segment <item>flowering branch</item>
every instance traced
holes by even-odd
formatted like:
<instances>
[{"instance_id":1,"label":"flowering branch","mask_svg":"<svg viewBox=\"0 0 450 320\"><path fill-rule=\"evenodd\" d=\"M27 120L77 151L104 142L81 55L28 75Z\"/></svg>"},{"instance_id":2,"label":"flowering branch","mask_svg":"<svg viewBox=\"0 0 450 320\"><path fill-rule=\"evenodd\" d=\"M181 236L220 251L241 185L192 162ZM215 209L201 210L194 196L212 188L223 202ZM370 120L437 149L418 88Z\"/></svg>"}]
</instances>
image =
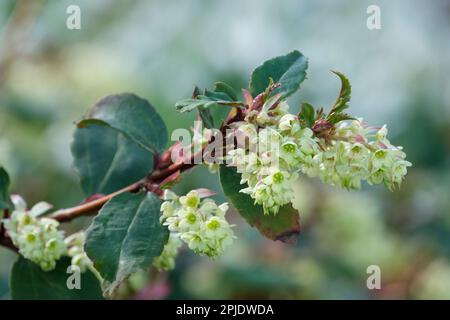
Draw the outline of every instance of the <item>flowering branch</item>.
<instances>
[{"instance_id":1,"label":"flowering branch","mask_svg":"<svg viewBox=\"0 0 450 320\"><path fill-rule=\"evenodd\" d=\"M335 72L342 82L338 98L327 114L305 102L298 114L291 114L286 98L298 90L301 83L306 77L307 60L299 51L269 60L253 72L248 90L244 89L242 103L232 87L222 82L216 82L213 91L195 89L191 98L176 103L178 112L197 111L199 121L194 127L194 138L187 151L178 141L166 150L169 135L163 120L149 102L133 94L112 95L101 99L77 125L72 146L75 166L81 178L83 191L90 196L81 205L59 210L48 216L40 216L52 207L43 201L29 209L20 196L8 196L9 178L5 170L0 167L0 208L13 209L11 216L7 210L0 227L0 245L18 252L32 263L39 265L42 271L58 270L58 264L70 258L70 265L92 270L104 278L107 292L111 292L132 273L152 265L159 270L172 270L179 247L184 244L199 255L217 258L235 238L231 224L225 218L229 203L218 205L213 199L205 199L213 194L210 190L196 189L178 197L170 188L181 179L181 174L200 163L206 164L211 172L219 172L223 192L244 219L269 239L295 243L300 231L299 211L294 206L295 189L294 184L301 175L322 180L326 184L347 189L360 190L362 181L372 184L384 184L391 190L400 185L411 163L405 160L406 154L387 140L387 127L373 128L344 112L349 106L351 92L350 81L342 74ZM58 229L58 224L100 211L87 231L65 236L64 231ZM215 107L232 107L226 119L216 124L211 110ZM151 169L148 159L153 156L155 165ZM59 268L65 272L66 266Z\"/></svg>"}]
</instances>

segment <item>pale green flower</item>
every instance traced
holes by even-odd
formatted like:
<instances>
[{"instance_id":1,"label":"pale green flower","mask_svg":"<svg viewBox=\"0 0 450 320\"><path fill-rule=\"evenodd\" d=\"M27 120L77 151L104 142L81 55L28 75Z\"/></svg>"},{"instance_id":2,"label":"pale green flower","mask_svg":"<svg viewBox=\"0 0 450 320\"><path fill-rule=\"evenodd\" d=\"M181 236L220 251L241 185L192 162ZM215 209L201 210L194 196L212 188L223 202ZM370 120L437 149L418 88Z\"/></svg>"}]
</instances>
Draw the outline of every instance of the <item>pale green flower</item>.
<instances>
[{"instance_id":1,"label":"pale green flower","mask_svg":"<svg viewBox=\"0 0 450 320\"><path fill-rule=\"evenodd\" d=\"M297 132L301 129L297 116L290 114L286 114L280 118L278 126L279 130L284 134L294 135Z\"/></svg>"},{"instance_id":2,"label":"pale green flower","mask_svg":"<svg viewBox=\"0 0 450 320\"><path fill-rule=\"evenodd\" d=\"M36 217L48 210L51 206L45 203L39 203L33 207L30 211L26 211L26 202L19 196L12 197L15 208L10 217L4 221L4 225L14 245L18 248L21 255L39 265L45 271L49 271L55 268L56 262L61 256L67 252L67 248L64 239L63 231L58 231L59 224L55 219L45 218L39 219Z\"/></svg>"},{"instance_id":3,"label":"pale green flower","mask_svg":"<svg viewBox=\"0 0 450 320\"><path fill-rule=\"evenodd\" d=\"M179 197L179 202L180 202L182 206L184 206L195 209L199 206L200 202L200 198L198 192L194 190L192 191L190 191L187 195Z\"/></svg>"},{"instance_id":4,"label":"pale green flower","mask_svg":"<svg viewBox=\"0 0 450 320\"><path fill-rule=\"evenodd\" d=\"M165 189L163 195L163 200L177 200L179 197L172 191L168 189Z\"/></svg>"},{"instance_id":5,"label":"pale green flower","mask_svg":"<svg viewBox=\"0 0 450 320\"><path fill-rule=\"evenodd\" d=\"M68 236L65 240L66 245L68 249L67 254L71 259L71 265L79 268L83 272L89 268L93 268L93 262L89 258L84 250L84 246L86 238L85 232L81 231Z\"/></svg>"},{"instance_id":6,"label":"pale green flower","mask_svg":"<svg viewBox=\"0 0 450 320\"><path fill-rule=\"evenodd\" d=\"M228 208L228 204L224 203L218 206L212 199L205 199L201 200L197 191L193 190L185 196L177 197L172 197L174 200L164 202L161 207L162 215L161 221L171 232L171 237L177 237L183 242L187 244L190 249L200 255L206 255L211 258L215 258L221 255L226 246L232 243L234 236L230 225L225 219L225 215ZM164 265L170 265L167 256L157 263L161 266ZM169 210L170 214L166 214Z\"/></svg>"},{"instance_id":7,"label":"pale green flower","mask_svg":"<svg viewBox=\"0 0 450 320\"><path fill-rule=\"evenodd\" d=\"M153 266L157 268L160 271L164 270L166 271L174 269L175 265L175 259L182 244L182 242L177 234L171 233L167 243L164 247L162 252L160 256L156 257L153 261Z\"/></svg>"}]
</instances>

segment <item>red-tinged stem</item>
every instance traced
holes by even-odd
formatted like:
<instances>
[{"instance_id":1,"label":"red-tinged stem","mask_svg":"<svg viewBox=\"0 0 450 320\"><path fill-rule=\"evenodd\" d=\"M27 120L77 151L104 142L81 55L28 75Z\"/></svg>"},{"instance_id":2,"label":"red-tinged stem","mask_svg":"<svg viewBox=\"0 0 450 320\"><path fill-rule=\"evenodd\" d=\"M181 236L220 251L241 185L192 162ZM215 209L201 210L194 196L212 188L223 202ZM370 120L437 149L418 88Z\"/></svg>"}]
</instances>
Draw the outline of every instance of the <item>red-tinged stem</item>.
<instances>
[{"instance_id":1,"label":"red-tinged stem","mask_svg":"<svg viewBox=\"0 0 450 320\"><path fill-rule=\"evenodd\" d=\"M128 192L136 192L143 188L147 188L150 192L152 188L158 187L158 183L159 183L172 174L177 171L184 171L191 168L196 165L193 160L195 156L193 154L190 163L174 163L163 169L153 171L149 176L138 181L124 188L112 193L99 198L93 201L89 202L73 207L57 211L50 216L52 218L60 222L68 222L80 216L93 214L97 211L108 201L112 198L120 194Z\"/></svg>"},{"instance_id":2,"label":"red-tinged stem","mask_svg":"<svg viewBox=\"0 0 450 320\"><path fill-rule=\"evenodd\" d=\"M145 178L141 180L126 187L117 191L99 198L93 201L89 202L70 208L60 210L53 213L50 217L60 222L66 222L71 220L82 215L91 214L95 212L101 208L105 203L115 196L127 192L133 192L137 191L142 188L145 182Z\"/></svg>"}]
</instances>

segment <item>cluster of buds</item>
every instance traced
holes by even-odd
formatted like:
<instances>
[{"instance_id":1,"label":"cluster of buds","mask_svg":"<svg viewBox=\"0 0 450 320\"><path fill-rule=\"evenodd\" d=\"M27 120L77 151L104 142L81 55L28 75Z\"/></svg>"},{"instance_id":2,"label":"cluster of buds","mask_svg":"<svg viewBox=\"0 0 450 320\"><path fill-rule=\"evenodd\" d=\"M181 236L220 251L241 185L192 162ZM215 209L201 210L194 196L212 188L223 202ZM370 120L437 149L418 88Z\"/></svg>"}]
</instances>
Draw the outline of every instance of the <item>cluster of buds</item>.
<instances>
[{"instance_id":1,"label":"cluster of buds","mask_svg":"<svg viewBox=\"0 0 450 320\"><path fill-rule=\"evenodd\" d=\"M161 222L168 227L169 231L188 245L189 248L200 255L206 255L211 258L215 258L221 255L225 248L230 245L235 237L231 228L232 226L225 219L225 215L228 208L227 202L218 206L212 199L201 199L202 192L194 189L184 196L180 197L170 190L166 190L163 197L165 201L162 203L161 210L162 214L161 218Z\"/></svg>"},{"instance_id":2,"label":"cluster of buds","mask_svg":"<svg viewBox=\"0 0 450 320\"><path fill-rule=\"evenodd\" d=\"M171 233L167 243L164 247L162 252L160 256L156 257L153 262L153 266L160 271L166 270L165 271L174 269L175 265L175 259L182 244L182 242L177 234Z\"/></svg>"},{"instance_id":3,"label":"cluster of buds","mask_svg":"<svg viewBox=\"0 0 450 320\"><path fill-rule=\"evenodd\" d=\"M279 101L279 96L266 100L261 109L248 112L244 120L232 124L236 147L227 153L229 164L236 167L241 176L241 183L248 186L239 191L250 195L256 203L262 206L266 214L276 214L282 206L290 202L294 196L293 185L301 173L311 177L318 177L327 184L348 189L360 189L363 179L372 184L383 183L391 190L400 184L411 163L405 160L406 156L401 147L394 147L386 137L387 131L385 126L378 130L363 124L362 119L354 120L343 120L333 124L321 119L316 122L316 127L309 128L299 117L288 112L289 108L284 100ZM320 124L323 131L315 130Z\"/></svg>"},{"instance_id":4,"label":"cluster of buds","mask_svg":"<svg viewBox=\"0 0 450 320\"><path fill-rule=\"evenodd\" d=\"M89 258L84 250L84 245L86 237L85 232L81 231L68 236L65 240L66 245L68 249L67 254L71 259L71 265L79 268L82 273L87 269L92 269L93 263Z\"/></svg>"},{"instance_id":5,"label":"cluster of buds","mask_svg":"<svg viewBox=\"0 0 450 320\"><path fill-rule=\"evenodd\" d=\"M15 208L10 217L4 220L4 225L14 245L18 248L21 255L39 265L43 271L48 271L53 270L61 256L67 252L67 247L64 241L64 236L63 232L58 230L59 223L55 220L50 218L38 218L38 216L49 210L51 206L44 202L40 202L27 211L25 202L20 196L12 196L12 201L14 204Z\"/></svg>"}]
</instances>

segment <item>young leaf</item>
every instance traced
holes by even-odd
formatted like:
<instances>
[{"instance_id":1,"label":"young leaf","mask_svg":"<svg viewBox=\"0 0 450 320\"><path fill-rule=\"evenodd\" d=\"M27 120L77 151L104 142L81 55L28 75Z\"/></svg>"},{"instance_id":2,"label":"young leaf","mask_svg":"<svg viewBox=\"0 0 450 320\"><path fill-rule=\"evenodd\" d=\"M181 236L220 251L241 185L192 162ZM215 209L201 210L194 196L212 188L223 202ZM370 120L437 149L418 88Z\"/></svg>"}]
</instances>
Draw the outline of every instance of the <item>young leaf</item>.
<instances>
[{"instance_id":1,"label":"young leaf","mask_svg":"<svg viewBox=\"0 0 450 320\"><path fill-rule=\"evenodd\" d=\"M178 111L182 113L187 112L189 112L196 109L200 107L207 108L217 104L211 98L200 95L195 99L190 98L188 99L184 99L177 102L176 102L175 106L177 110Z\"/></svg>"},{"instance_id":2,"label":"young leaf","mask_svg":"<svg viewBox=\"0 0 450 320\"><path fill-rule=\"evenodd\" d=\"M234 101L234 100L230 98L230 97L227 93L218 91L212 91L205 89L203 97L204 96L205 96L212 99L213 100L217 101L230 102Z\"/></svg>"},{"instance_id":3,"label":"young leaf","mask_svg":"<svg viewBox=\"0 0 450 320\"><path fill-rule=\"evenodd\" d=\"M342 112L338 113L334 113L332 114L328 117L328 121L333 124L335 124L341 121L346 120L353 120L357 119L353 117L346 113Z\"/></svg>"},{"instance_id":4,"label":"young leaf","mask_svg":"<svg viewBox=\"0 0 450 320\"><path fill-rule=\"evenodd\" d=\"M254 97L263 92L268 86L271 77L276 83L282 84L270 94L274 95L278 93L282 93L284 98L289 96L298 90L301 83L305 78L308 65L307 59L298 51L293 51L284 56L280 56L269 60L265 62L254 70L251 77L250 86L250 91L253 97Z\"/></svg>"},{"instance_id":5,"label":"young leaf","mask_svg":"<svg viewBox=\"0 0 450 320\"><path fill-rule=\"evenodd\" d=\"M299 114L299 117L304 120L307 126L307 127L311 128L314 124L315 118L315 112L314 108L311 104L307 103L302 103L301 108L301 110Z\"/></svg>"},{"instance_id":6,"label":"young leaf","mask_svg":"<svg viewBox=\"0 0 450 320\"><path fill-rule=\"evenodd\" d=\"M335 71L331 71L335 74L340 78L341 82L341 87L339 95L335 103L330 112L330 115L339 113L349 107L348 102L350 101L351 95L351 86L349 80L342 73Z\"/></svg>"},{"instance_id":7,"label":"young leaf","mask_svg":"<svg viewBox=\"0 0 450 320\"><path fill-rule=\"evenodd\" d=\"M216 82L214 85L214 91L217 92L222 92L226 94L229 98L230 101L237 101L238 99L237 94L233 88L229 85L223 82Z\"/></svg>"},{"instance_id":8,"label":"young leaf","mask_svg":"<svg viewBox=\"0 0 450 320\"><path fill-rule=\"evenodd\" d=\"M128 92L123 94L111 95L100 100L90 111L84 120L80 121L78 125L80 127L99 122L106 124L119 131L144 148L154 153L158 153L163 151L167 143L168 137L167 129L164 122L153 106L146 100Z\"/></svg>"},{"instance_id":9,"label":"young leaf","mask_svg":"<svg viewBox=\"0 0 450 320\"><path fill-rule=\"evenodd\" d=\"M2 167L0 167L0 210L7 209L11 207L10 202L8 188L9 190L10 181L9 176L5 169Z\"/></svg>"},{"instance_id":10,"label":"young leaf","mask_svg":"<svg viewBox=\"0 0 450 320\"><path fill-rule=\"evenodd\" d=\"M210 96L204 95L198 95L195 99L191 98L178 101L175 106L178 111L182 113L191 111L201 107L205 109L215 106L219 105L232 107L241 105L241 102L237 101L224 100L228 97L223 93L212 93L208 91L205 93Z\"/></svg>"},{"instance_id":11,"label":"young leaf","mask_svg":"<svg viewBox=\"0 0 450 320\"><path fill-rule=\"evenodd\" d=\"M49 272L42 271L40 267L32 262L20 256L13 266L11 273L10 286L12 299L25 300L98 300L103 299L102 293L99 282L95 275L89 270L79 274L79 279L80 289L74 288L72 290L68 288L68 284L74 285L77 281L78 274L68 269L71 264L71 259L67 257L63 257L58 261L55 269Z\"/></svg>"},{"instance_id":12,"label":"young leaf","mask_svg":"<svg viewBox=\"0 0 450 320\"><path fill-rule=\"evenodd\" d=\"M197 109L206 128L214 128L214 118L225 118L225 113L221 110L218 112L208 110L212 107L219 106L226 106L233 107L242 106L242 103L238 100L233 88L225 83L221 82L216 82L214 86L214 91L212 91L205 89L202 96L198 87L195 87L192 96L192 98L179 101L175 104L176 110L182 113L191 111ZM228 109L224 111L228 113ZM223 108L215 108L219 109Z\"/></svg>"},{"instance_id":13,"label":"young leaf","mask_svg":"<svg viewBox=\"0 0 450 320\"><path fill-rule=\"evenodd\" d=\"M160 200L154 193L141 193L137 194L125 193L112 198L100 211L88 229L85 247L86 252L93 262L95 267L108 283L106 291L111 292L129 275L139 270L150 266L154 258L160 255L168 239L169 231L159 222L160 212Z\"/></svg>"},{"instance_id":14,"label":"young leaf","mask_svg":"<svg viewBox=\"0 0 450 320\"><path fill-rule=\"evenodd\" d=\"M72 154L74 159L74 166L79 173L82 188L86 196L92 195L98 193L107 194L115 191L135 182L146 175L153 168L153 156L151 152L145 149L118 131L104 124L90 124L90 125L76 129L71 147Z\"/></svg>"},{"instance_id":15,"label":"young leaf","mask_svg":"<svg viewBox=\"0 0 450 320\"><path fill-rule=\"evenodd\" d=\"M283 242L292 243L296 241L300 232L299 214L291 205L287 205L281 208L276 215L264 215L263 208L259 205L255 205L253 199L248 195L238 191L244 187L240 183L240 175L235 168L229 167L222 165L220 169L220 181L225 195L229 198L231 202L245 220L252 226L256 227L263 235L272 240L278 240Z\"/></svg>"}]
</instances>

